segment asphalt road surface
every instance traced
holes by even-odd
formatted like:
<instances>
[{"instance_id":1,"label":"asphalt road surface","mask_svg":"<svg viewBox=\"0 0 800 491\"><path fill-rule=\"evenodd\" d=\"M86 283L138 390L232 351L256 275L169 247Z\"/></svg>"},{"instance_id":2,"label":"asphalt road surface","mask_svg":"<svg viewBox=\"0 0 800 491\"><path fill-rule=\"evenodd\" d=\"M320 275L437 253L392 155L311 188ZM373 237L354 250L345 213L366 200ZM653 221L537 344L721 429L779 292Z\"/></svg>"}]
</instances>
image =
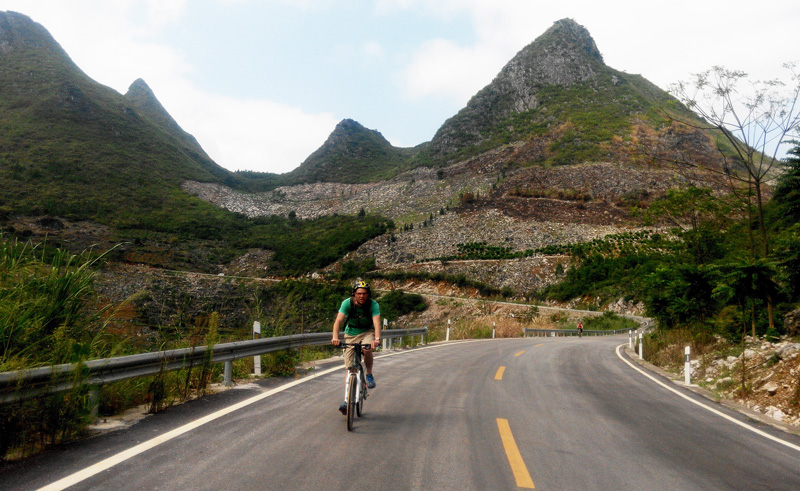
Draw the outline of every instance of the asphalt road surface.
<instances>
[{"instance_id":1,"label":"asphalt road surface","mask_svg":"<svg viewBox=\"0 0 800 491\"><path fill-rule=\"evenodd\" d=\"M5 489L181 489L226 490L253 489L334 489L493 490L497 489L592 490L800 489L800 438L750 420L661 379L663 386L625 362L617 347L628 341L626 336L605 337L503 339L444 343L378 355L375 367L377 387L366 400L364 417L356 419L354 432L347 432L344 417L336 410L344 395L344 371L338 366L318 369L315 376L292 381L268 379L169 409L125 429L71 444L0 468L0 488Z\"/></svg>"}]
</instances>

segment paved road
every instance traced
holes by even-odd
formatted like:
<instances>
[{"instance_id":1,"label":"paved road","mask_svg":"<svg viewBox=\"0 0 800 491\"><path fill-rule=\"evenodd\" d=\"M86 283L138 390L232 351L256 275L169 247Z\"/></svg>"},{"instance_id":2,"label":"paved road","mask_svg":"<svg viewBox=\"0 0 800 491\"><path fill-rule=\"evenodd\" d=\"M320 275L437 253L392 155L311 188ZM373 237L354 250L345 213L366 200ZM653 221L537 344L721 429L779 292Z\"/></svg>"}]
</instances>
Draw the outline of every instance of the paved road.
<instances>
[{"instance_id":1,"label":"paved road","mask_svg":"<svg viewBox=\"0 0 800 491\"><path fill-rule=\"evenodd\" d=\"M478 490L531 488L550 490L623 489L649 490L738 489L800 489L800 438L766 427L757 427L790 443L791 447L750 431L671 392L633 369L618 356L615 348L628 340L625 336L598 338L536 338L456 342L383 355L376 362L377 386L366 403L366 413L350 434L336 408L343 396L343 371L319 370L317 376L275 393L282 382L270 380L176 407L127 429L67 446L0 470L0 489L37 489L78 472L73 489L473 489ZM744 417L703 399L703 403L744 422ZM105 459L114 464L91 469Z\"/></svg>"}]
</instances>

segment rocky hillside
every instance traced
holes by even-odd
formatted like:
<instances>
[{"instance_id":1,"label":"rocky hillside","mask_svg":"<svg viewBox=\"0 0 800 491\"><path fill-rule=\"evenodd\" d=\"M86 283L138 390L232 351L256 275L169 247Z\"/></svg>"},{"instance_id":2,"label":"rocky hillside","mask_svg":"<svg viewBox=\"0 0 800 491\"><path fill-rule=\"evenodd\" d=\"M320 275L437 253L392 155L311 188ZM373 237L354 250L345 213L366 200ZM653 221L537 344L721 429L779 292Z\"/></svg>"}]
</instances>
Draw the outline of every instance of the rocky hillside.
<instances>
[{"instance_id":1,"label":"rocky hillside","mask_svg":"<svg viewBox=\"0 0 800 491\"><path fill-rule=\"evenodd\" d=\"M390 270L420 270L458 274L502 288L509 287L520 293L529 292L557 279L554 272L557 265L568 266L566 258L531 258L523 260L432 263L426 260L456 254L458 244L484 241L519 251L533 250L550 245L582 242L636 228L638 224L630 214L632 205L644 205L667 189L690 182L686 178L656 167L633 167L610 163L583 164L579 166L507 168L502 160L503 152L492 153L441 169L416 168L388 181L366 184L319 183L278 188L268 193L245 194L221 185L186 182L184 189L227 209L251 216L296 214L298 218L311 218L326 214L354 214L362 210L382 214L395 220L396 229L392 234L369 241L346 259L374 258L379 268Z\"/></svg>"},{"instance_id":2,"label":"rocky hillside","mask_svg":"<svg viewBox=\"0 0 800 491\"><path fill-rule=\"evenodd\" d=\"M795 433L800 427L800 386L796 383L800 372L800 345L787 337L771 341L747 336L744 356L731 356L730 352L740 347L738 341L735 345L718 336L705 353L696 355L694 347L691 365L691 382L702 387L699 391L716 400L728 401L765 415L775 421L794 427ZM676 362L683 359L685 344L676 344L662 351L658 358L650 361L663 368L680 380L684 379L684 362ZM746 396L742 397L740 390L741 382L742 360L745 364L748 389Z\"/></svg>"}]
</instances>

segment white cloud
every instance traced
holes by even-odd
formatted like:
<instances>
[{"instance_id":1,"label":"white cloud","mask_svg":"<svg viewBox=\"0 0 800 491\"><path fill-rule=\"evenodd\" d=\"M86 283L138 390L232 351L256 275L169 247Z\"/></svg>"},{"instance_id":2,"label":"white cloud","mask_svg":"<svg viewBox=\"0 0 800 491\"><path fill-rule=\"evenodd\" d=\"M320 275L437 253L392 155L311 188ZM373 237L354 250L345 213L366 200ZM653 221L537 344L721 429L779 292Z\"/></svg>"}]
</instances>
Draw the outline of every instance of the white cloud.
<instances>
[{"instance_id":1,"label":"white cloud","mask_svg":"<svg viewBox=\"0 0 800 491\"><path fill-rule=\"evenodd\" d=\"M470 17L474 29L475 41L461 44L445 39L428 40L417 48L405 72L407 97L450 97L463 102L490 81L517 52L540 35L557 20L568 17L585 26L594 38L608 65L617 69L640 74L662 87L717 64L746 70L755 78L773 77L779 75L782 62L797 60L793 24L800 14L800 4L793 0L763 0L755 9L751 2L714 0L707 2L680 0L656 8L650 3L633 0L598 2L591 0L564 0L560 2L544 2L509 0L380 0L375 11L385 16L405 10L444 19L460 14Z\"/></svg>"},{"instance_id":2,"label":"white cloud","mask_svg":"<svg viewBox=\"0 0 800 491\"><path fill-rule=\"evenodd\" d=\"M379 42L375 41L369 41L362 44L361 50L364 56L371 59L378 59L383 58L384 54L383 48Z\"/></svg>"},{"instance_id":3,"label":"white cloud","mask_svg":"<svg viewBox=\"0 0 800 491\"><path fill-rule=\"evenodd\" d=\"M454 102L462 104L467 102L470 97L491 81L492 69L503 67L497 65L497 58L492 50L480 46L470 47L462 47L451 41L440 39L436 39L424 43L417 51L405 72L406 86L406 95L413 99L431 96L450 99Z\"/></svg>"},{"instance_id":4,"label":"white cloud","mask_svg":"<svg viewBox=\"0 0 800 491\"><path fill-rule=\"evenodd\" d=\"M157 29L162 28L178 20L184 15L188 0L145 0L145 9L149 25L153 26Z\"/></svg>"},{"instance_id":5,"label":"white cloud","mask_svg":"<svg viewBox=\"0 0 800 491\"><path fill-rule=\"evenodd\" d=\"M338 121L332 114L308 114L297 108L262 99L239 99L227 96L203 93L187 88L185 97L174 99L177 103L168 109L185 130L195 136L209 155L219 164L231 170L253 170L262 172L285 173L295 168L323 143L335 127Z\"/></svg>"},{"instance_id":6,"label":"white cloud","mask_svg":"<svg viewBox=\"0 0 800 491\"><path fill-rule=\"evenodd\" d=\"M459 13L466 13L472 21L476 41L463 46L448 39L433 39L422 43L414 53L410 62L404 73L406 85L406 96L412 99L424 97L444 98L463 105L478 91L490 82L515 53L534 39L530 35L533 13L538 8L530 2L513 2L498 0L491 2L482 2L474 0L449 0L445 1L417 0L383 0L379 5L379 12L386 14L402 9L414 9L427 15L448 19ZM551 22L540 22L544 26L537 35L541 33Z\"/></svg>"}]
</instances>

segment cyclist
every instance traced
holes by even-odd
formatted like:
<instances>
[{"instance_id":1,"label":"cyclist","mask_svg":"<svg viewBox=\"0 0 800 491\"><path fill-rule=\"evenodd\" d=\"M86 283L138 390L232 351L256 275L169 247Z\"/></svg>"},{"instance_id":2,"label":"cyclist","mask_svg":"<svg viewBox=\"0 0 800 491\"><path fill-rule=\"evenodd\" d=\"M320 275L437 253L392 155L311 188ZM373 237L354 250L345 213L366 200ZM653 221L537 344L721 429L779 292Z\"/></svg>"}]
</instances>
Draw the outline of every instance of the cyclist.
<instances>
[{"instance_id":1,"label":"cyclist","mask_svg":"<svg viewBox=\"0 0 800 491\"><path fill-rule=\"evenodd\" d=\"M579 338L582 337L583 327L581 320L580 322L579 320L578 325Z\"/></svg>"},{"instance_id":2,"label":"cyclist","mask_svg":"<svg viewBox=\"0 0 800 491\"><path fill-rule=\"evenodd\" d=\"M345 324L344 335L345 343L371 344L371 349L364 351L364 361L368 388L373 389L376 385L372 372L373 360L373 354L371 350L379 345L381 332L380 310L377 302L371 298L371 292L369 284L362 280L356 280L352 290L351 297L343 301L338 312L334 323L331 343L335 346L340 345L339 333L341 326ZM345 351L345 367L349 368L353 364L354 356L353 348L348 347ZM340 412L346 415L347 407L346 401L339 408Z\"/></svg>"}]
</instances>

